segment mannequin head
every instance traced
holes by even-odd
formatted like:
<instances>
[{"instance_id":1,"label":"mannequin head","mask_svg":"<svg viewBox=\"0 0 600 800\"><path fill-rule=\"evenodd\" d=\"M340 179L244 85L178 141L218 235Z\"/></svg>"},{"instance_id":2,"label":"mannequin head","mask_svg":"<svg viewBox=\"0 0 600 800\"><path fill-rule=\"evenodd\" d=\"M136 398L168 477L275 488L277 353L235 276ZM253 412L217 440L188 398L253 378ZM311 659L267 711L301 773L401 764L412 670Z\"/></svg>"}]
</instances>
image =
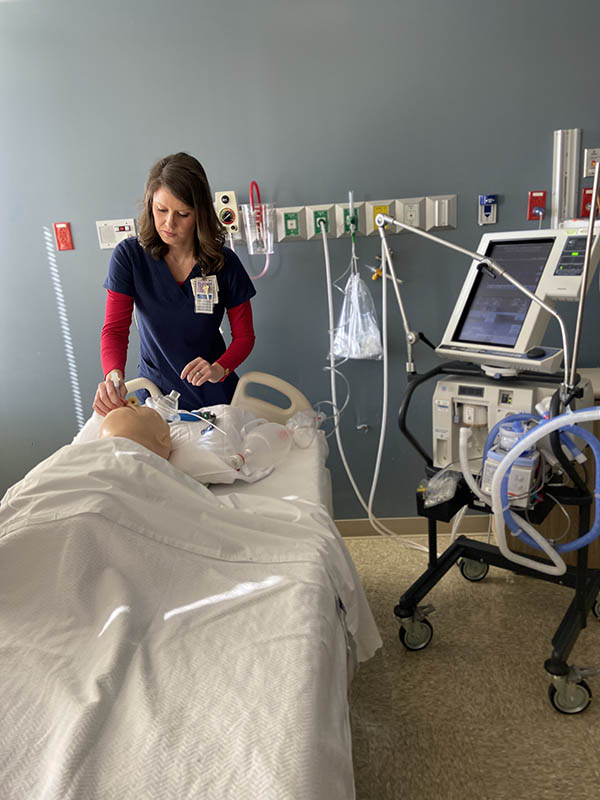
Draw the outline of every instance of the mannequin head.
<instances>
[{"instance_id":1,"label":"mannequin head","mask_svg":"<svg viewBox=\"0 0 600 800\"><path fill-rule=\"evenodd\" d=\"M98 434L98 438L113 437L122 437L135 441L163 458L168 459L171 451L171 439L169 425L155 410L147 407L124 406L110 411L104 418Z\"/></svg>"}]
</instances>

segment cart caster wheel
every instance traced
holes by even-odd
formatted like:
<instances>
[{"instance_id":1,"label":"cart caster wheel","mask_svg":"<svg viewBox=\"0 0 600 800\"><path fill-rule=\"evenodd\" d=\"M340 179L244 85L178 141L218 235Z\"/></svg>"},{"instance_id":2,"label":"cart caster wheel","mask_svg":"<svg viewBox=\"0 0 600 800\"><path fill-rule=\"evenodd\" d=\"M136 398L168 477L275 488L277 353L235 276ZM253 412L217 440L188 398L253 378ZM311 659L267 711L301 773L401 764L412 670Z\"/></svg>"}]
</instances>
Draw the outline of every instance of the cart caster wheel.
<instances>
[{"instance_id":1,"label":"cart caster wheel","mask_svg":"<svg viewBox=\"0 0 600 800\"><path fill-rule=\"evenodd\" d=\"M566 684L558 688L552 683L549 687L548 694L551 703L558 712L565 714L576 714L585 711L591 703L592 695L591 690L584 679L577 683Z\"/></svg>"},{"instance_id":2,"label":"cart caster wheel","mask_svg":"<svg viewBox=\"0 0 600 800\"><path fill-rule=\"evenodd\" d=\"M591 609L593 614L596 618L600 620L600 594L596 599Z\"/></svg>"},{"instance_id":3,"label":"cart caster wheel","mask_svg":"<svg viewBox=\"0 0 600 800\"><path fill-rule=\"evenodd\" d=\"M483 580L489 572L489 566L487 563L465 558L458 561L459 568L464 578L472 582L477 582Z\"/></svg>"},{"instance_id":4,"label":"cart caster wheel","mask_svg":"<svg viewBox=\"0 0 600 800\"><path fill-rule=\"evenodd\" d=\"M407 628L402 625L399 630L399 638L401 643L407 650L414 651L423 649L429 645L433 636L433 628L431 624L426 618L422 620L414 622L410 621Z\"/></svg>"}]
</instances>

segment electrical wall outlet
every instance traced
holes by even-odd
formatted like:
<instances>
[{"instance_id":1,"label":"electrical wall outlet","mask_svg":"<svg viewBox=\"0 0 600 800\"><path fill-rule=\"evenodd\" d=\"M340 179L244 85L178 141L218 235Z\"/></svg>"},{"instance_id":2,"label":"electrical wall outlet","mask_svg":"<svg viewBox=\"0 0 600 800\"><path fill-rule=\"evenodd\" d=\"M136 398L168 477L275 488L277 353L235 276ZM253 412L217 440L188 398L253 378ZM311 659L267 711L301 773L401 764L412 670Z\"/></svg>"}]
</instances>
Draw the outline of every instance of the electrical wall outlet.
<instances>
[{"instance_id":1,"label":"electrical wall outlet","mask_svg":"<svg viewBox=\"0 0 600 800\"><path fill-rule=\"evenodd\" d=\"M333 204L329 205L323 204L323 205L306 206L307 234L307 238L310 239L322 238L322 231L321 220L323 221L327 238L336 238L337 232L335 221L335 207Z\"/></svg>"},{"instance_id":2,"label":"electrical wall outlet","mask_svg":"<svg viewBox=\"0 0 600 800\"><path fill-rule=\"evenodd\" d=\"M74 248L71 232L70 223L68 222L55 222L53 225L57 250L61 251L68 250L73 250Z\"/></svg>"},{"instance_id":3,"label":"electrical wall outlet","mask_svg":"<svg viewBox=\"0 0 600 800\"><path fill-rule=\"evenodd\" d=\"M456 228L456 195L441 195L439 196L430 196L426 198L426 219L425 230L440 229L449 229Z\"/></svg>"},{"instance_id":4,"label":"electrical wall outlet","mask_svg":"<svg viewBox=\"0 0 600 800\"><path fill-rule=\"evenodd\" d=\"M426 203L424 197L416 197L412 198L406 198L395 200L395 217L400 222L421 229L425 229L426 217ZM402 232L402 229L395 228L395 232Z\"/></svg>"},{"instance_id":5,"label":"electrical wall outlet","mask_svg":"<svg viewBox=\"0 0 600 800\"><path fill-rule=\"evenodd\" d=\"M307 232L306 207L302 206L276 208L276 216L277 238L277 242L307 240Z\"/></svg>"},{"instance_id":6,"label":"electrical wall outlet","mask_svg":"<svg viewBox=\"0 0 600 800\"><path fill-rule=\"evenodd\" d=\"M582 188L580 206L579 217L583 219L590 217L591 209L591 204L593 191L593 187Z\"/></svg>"},{"instance_id":7,"label":"electrical wall outlet","mask_svg":"<svg viewBox=\"0 0 600 800\"><path fill-rule=\"evenodd\" d=\"M351 235L350 226L350 210L349 203L335 205L336 234L338 238L348 237ZM353 204L354 215L357 219L357 223L355 235L365 235L365 204L362 202L354 203Z\"/></svg>"},{"instance_id":8,"label":"electrical wall outlet","mask_svg":"<svg viewBox=\"0 0 600 800\"><path fill-rule=\"evenodd\" d=\"M546 200L547 194L545 190L540 190L536 191L528 191L528 202L526 219L529 221L539 221L541 217L543 219L546 213Z\"/></svg>"}]
</instances>

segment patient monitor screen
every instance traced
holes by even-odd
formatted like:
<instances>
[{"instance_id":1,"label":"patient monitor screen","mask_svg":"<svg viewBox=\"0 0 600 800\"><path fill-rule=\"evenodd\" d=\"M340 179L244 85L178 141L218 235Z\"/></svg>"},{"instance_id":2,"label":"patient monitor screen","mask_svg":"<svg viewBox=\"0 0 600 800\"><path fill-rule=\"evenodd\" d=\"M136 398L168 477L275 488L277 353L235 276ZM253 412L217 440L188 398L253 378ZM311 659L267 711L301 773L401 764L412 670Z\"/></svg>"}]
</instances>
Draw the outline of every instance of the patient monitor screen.
<instances>
[{"instance_id":1,"label":"patient monitor screen","mask_svg":"<svg viewBox=\"0 0 600 800\"><path fill-rule=\"evenodd\" d=\"M520 332L531 302L525 295L502 277L493 277L483 270L479 270L452 340L461 342L497 346L514 347ZM486 255L498 263L513 277L534 294L555 240L550 238L491 242Z\"/></svg>"}]
</instances>

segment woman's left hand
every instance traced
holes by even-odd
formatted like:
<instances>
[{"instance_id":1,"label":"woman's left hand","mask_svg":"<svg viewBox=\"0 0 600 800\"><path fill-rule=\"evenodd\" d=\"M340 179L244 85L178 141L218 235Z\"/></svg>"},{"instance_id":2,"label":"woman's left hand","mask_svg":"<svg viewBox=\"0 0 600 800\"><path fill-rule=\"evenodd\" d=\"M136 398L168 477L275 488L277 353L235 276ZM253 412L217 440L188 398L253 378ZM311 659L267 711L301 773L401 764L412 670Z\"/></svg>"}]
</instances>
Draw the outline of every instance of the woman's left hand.
<instances>
[{"instance_id":1,"label":"woman's left hand","mask_svg":"<svg viewBox=\"0 0 600 800\"><path fill-rule=\"evenodd\" d=\"M198 357L187 364L183 369L180 377L183 380L187 379L189 383L195 386L199 386L206 382L217 383L225 376L225 369L218 363L211 364L200 357Z\"/></svg>"}]
</instances>

